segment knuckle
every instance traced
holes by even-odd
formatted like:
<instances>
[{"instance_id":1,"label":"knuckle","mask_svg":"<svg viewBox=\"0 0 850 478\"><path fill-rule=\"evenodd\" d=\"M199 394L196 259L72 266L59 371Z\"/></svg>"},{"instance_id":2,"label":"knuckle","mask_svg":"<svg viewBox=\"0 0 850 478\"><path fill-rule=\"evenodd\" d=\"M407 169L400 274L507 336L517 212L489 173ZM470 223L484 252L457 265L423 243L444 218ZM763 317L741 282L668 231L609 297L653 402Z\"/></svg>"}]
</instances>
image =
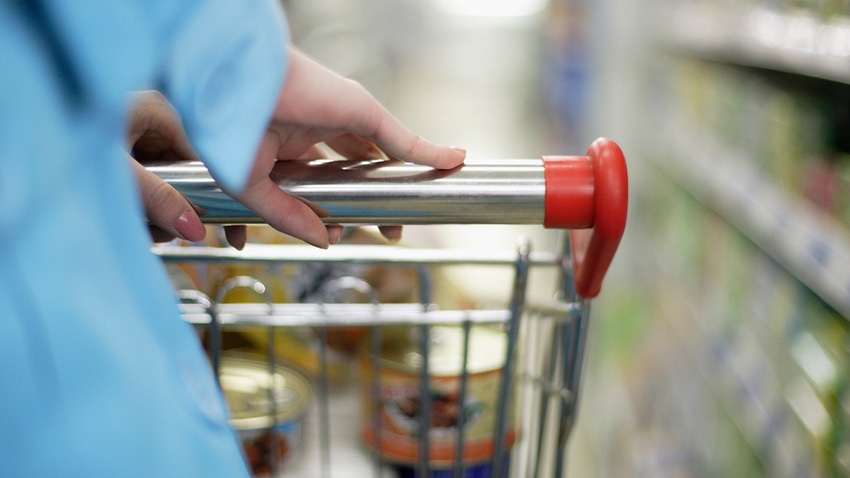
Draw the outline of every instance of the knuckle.
<instances>
[{"instance_id":1,"label":"knuckle","mask_svg":"<svg viewBox=\"0 0 850 478\"><path fill-rule=\"evenodd\" d=\"M166 183L158 180L150 181L144 192L145 196L145 205L149 212L159 212L167 210L168 206L176 202L181 200L179 193Z\"/></svg>"},{"instance_id":2,"label":"knuckle","mask_svg":"<svg viewBox=\"0 0 850 478\"><path fill-rule=\"evenodd\" d=\"M409 160L413 160L418 156L419 152L422 142L421 136L414 134L414 135L407 149L405 159Z\"/></svg>"}]
</instances>

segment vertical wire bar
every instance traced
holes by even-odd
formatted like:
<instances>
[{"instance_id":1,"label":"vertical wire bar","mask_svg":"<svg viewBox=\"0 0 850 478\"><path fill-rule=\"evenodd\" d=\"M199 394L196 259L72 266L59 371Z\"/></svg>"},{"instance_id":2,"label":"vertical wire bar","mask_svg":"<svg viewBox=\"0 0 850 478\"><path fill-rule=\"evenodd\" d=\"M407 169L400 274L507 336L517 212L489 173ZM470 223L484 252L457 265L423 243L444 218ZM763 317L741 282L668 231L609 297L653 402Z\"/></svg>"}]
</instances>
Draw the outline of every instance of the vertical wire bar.
<instances>
[{"instance_id":1,"label":"vertical wire bar","mask_svg":"<svg viewBox=\"0 0 850 478\"><path fill-rule=\"evenodd\" d=\"M563 476L566 457L566 442L574 421L575 403L577 391L573 386L574 369L580 365L584 349L584 320L587 316L585 312L589 301L584 301L579 297L575 288L569 235L568 231L561 231L561 271L559 287L559 293L563 302L575 304L578 308L568 312L569 318L567 324L560 321L556 322L556 331L554 335L560 338L562 342L560 348L564 354L562 376L559 387L567 387L567 390L560 390L562 394L557 421L557 445L554 450L555 458L555 476Z\"/></svg>"},{"instance_id":2,"label":"vertical wire bar","mask_svg":"<svg viewBox=\"0 0 850 478\"><path fill-rule=\"evenodd\" d=\"M422 365L420 371L420 400L419 431L420 438L417 468L420 478L424 478L428 476L429 469L430 447L430 433L429 435L431 412L430 373L429 368L430 356L430 324L424 323L419 326L420 334L419 348L422 359Z\"/></svg>"},{"instance_id":3,"label":"vertical wire bar","mask_svg":"<svg viewBox=\"0 0 850 478\"><path fill-rule=\"evenodd\" d=\"M578 325L575 319L566 324L557 324L556 333L561 343L560 347L562 355L559 359L559 371L553 379L552 391L559 399L555 422L556 442L552 444L552 451L554 459L554 470L555 476L561 476L565 465L564 452L561 448L560 438L567 427L567 423L570 419L569 411L566 407L572 398L567 382L567 376L572 365L576 347L575 340Z\"/></svg>"},{"instance_id":4,"label":"vertical wire bar","mask_svg":"<svg viewBox=\"0 0 850 478\"><path fill-rule=\"evenodd\" d=\"M541 366L537 358L540 354L540 321L534 316L528 316L523 321L523 326L520 331L519 343L523 345L522 364L523 368L517 371L517 376L522 378L521 382L521 401L518 408L522 414L519 421L524 439L517 445L519 453L513 453L519 458L510 464L511 476L524 477L530 477L532 449L534 449L534 431L533 409L531 405L535 400L535 394L537 389L534 385Z\"/></svg>"},{"instance_id":5,"label":"vertical wire bar","mask_svg":"<svg viewBox=\"0 0 850 478\"><path fill-rule=\"evenodd\" d=\"M578 295L575 288L570 240L568 231L560 231L558 257L560 263L558 281L556 287L557 288L556 299L563 303L578 303Z\"/></svg>"},{"instance_id":6,"label":"vertical wire bar","mask_svg":"<svg viewBox=\"0 0 850 478\"><path fill-rule=\"evenodd\" d=\"M539 386L541 390L539 398L537 424L538 422L536 456L534 462L534 468L529 477L539 477L541 468L545 455L546 434L548 430L549 412L551 401L550 391L558 368L557 366L560 361L560 354L562 350L562 343L560 339L560 334L557 333L559 324L552 328L552 333L548 334L549 339L545 349L541 350L542 357L548 349L549 356L548 360L544 360L540 378L540 382Z\"/></svg>"},{"instance_id":7,"label":"vertical wire bar","mask_svg":"<svg viewBox=\"0 0 850 478\"><path fill-rule=\"evenodd\" d=\"M330 431L329 408L329 389L327 371L327 328L325 324L318 328L319 340L320 363L319 384L319 410L320 432L319 438L320 442L320 454L321 476L325 478L330 478Z\"/></svg>"},{"instance_id":8,"label":"vertical wire bar","mask_svg":"<svg viewBox=\"0 0 850 478\"><path fill-rule=\"evenodd\" d=\"M429 473L430 443L431 396L430 389L430 325L425 321L419 327L420 334L419 347L422 360L420 372L420 405L419 428L420 435L419 452L417 463L417 470L420 478L427 478ZM420 302L426 311L431 306L431 286L428 272L424 266L417 267L420 289Z\"/></svg>"},{"instance_id":9,"label":"vertical wire bar","mask_svg":"<svg viewBox=\"0 0 850 478\"><path fill-rule=\"evenodd\" d=\"M276 351L275 340L276 342L276 331L274 326L269 326L267 330L267 354L268 358L267 362L271 386L268 391L270 404L270 411L272 419L272 425L270 433L268 434L270 442L269 445L270 453L269 457L270 463L270 476L274 477L277 476L279 468L279 458L276 445L276 436L278 432L278 412L277 408ZM269 312L271 314L271 305Z\"/></svg>"},{"instance_id":10,"label":"vertical wire bar","mask_svg":"<svg viewBox=\"0 0 850 478\"><path fill-rule=\"evenodd\" d=\"M375 474L376 478L380 478L383 474L385 464L383 454L383 429L381 421L382 396L381 367L381 360L383 355L381 339L382 340L381 328L378 326L372 326L370 332L370 358L371 378L372 412L371 421L373 428L377 461L375 469Z\"/></svg>"},{"instance_id":11,"label":"vertical wire bar","mask_svg":"<svg viewBox=\"0 0 850 478\"><path fill-rule=\"evenodd\" d=\"M321 388L320 395L321 404L320 415L321 424L320 439L320 447L325 451L322 455L322 476L330 477L330 449L329 390L329 384L327 362L328 347L327 334L328 324L326 320L319 328L320 366L319 384ZM355 291L368 296L377 314L379 305L377 295L373 288L364 280L351 276L343 276L332 280L326 284L326 289L322 294L322 301L320 305L323 317L327 317L324 311L324 304L328 302L338 302L345 299L341 294L346 291ZM374 337L374 328L369 336ZM375 341L371 344L374 353ZM378 357L379 353L372 356Z\"/></svg>"},{"instance_id":12,"label":"vertical wire bar","mask_svg":"<svg viewBox=\"0 0 850 478\"><path fill-rule=\"evenodd\" d=\"M549 360L545 361L541 377L541 385L542 391L540 396L538 420L539 424L536 455L533 472L529 475L535 478L539 477L546 457L550 454L559 455L559 447L546 446L549 442L547 438L551 432L550 411L552 404L552 392L560 388L560 382L557 378L568 365L564 363L570 352L566 349L570 347L570 341L565 339L564 335L573 325L574 320L567 323L559 320L554 320L549 337ZM577 298L574 285L569 233L561 230L559 240L559 256L561 265L558 279L556 299L562 302L575 302ZM552 476L561 476L558 457L556 456ZM560 414L551 416L556 420L555 425L560 426L563 419L563 408Z\"/></svg>"},{"instance_id":13,"label":"vertical wire bar","mask_svg":"<svg viewBox=\"0 0 850 478\"><path fill-rule=\"evenodd\" d=\"M468 383L469 377L468 366L469 350L471 327L471 321L467 318L462 324L463 334L462 357L462 365L460 378L458 402L459 409L457 427L457 433L455 449L454 478L462 478L465 471L464 455L465 439L466 411L466 401L468 390Z\"/></svg>"},{"instance_id":14,"label":"vertical wire bar","mask_svg":"<svg viewBox=\"0 0 850 478\"><path fill-rule=\"evenodd\" d=\"M270 451L269 458L270 476L276 476L279 468L279 458L275 444L279 426L277 406L277 392L276 367L275 326L268 326L267 361L271 386L268 391L269 407L272 420L272 424L268 434L270 442L269 447ZM267 306L267 315L273 314L273 300L266 286L261 281L249 276L236 276L225 281L216 293L215 303L220 304L229 292L238 288L247 288L264 299Z\"/></svg>"},{"instance_id":15,"label":"vertical wire bar","mask_svg":"<svg viewBox=\"0 0 850 478\"><path fill-rule=\"evenodd\" d=\"M210 319L208 329L210 336L210 358L216 382L220 389L220 377L221 339L221 331L215 305L211 299L205 294L197 290L187 290L179 290L177 293L178 298L181 303L196 303L202 306Z\"/></svg>"},{"instance_id":16,"label":"vertical wire bar","mask_svg":"<svg viewBox=\"0 0 850 478\"><path fill-rule=\"evenodd\" d=\"M589 316L589 301L580 299L576 293L571 281L572 269L565 269L563 293L577 306L568 313L570 321L566 324L559 323L557 336L562 337L564 350L563 367L558 385L561 396L561 400L557 420L557 443L554 451L555 455L555 471L559 476L563 475L566 464L566 449L567 441L575 420L576 406L578 391L578 379L583 358L587 323Z\"/></svg>"},{"instance_id":17,"label":"vertical wire bar","mask_svg":"<svg viewBox=\"0 0 850 478\"><path fill-rule=\"evenodd\" d=\"M556 465L557 476L563 476L565 465L568 439L574 425L576 416L581 372L585 348L590 310L590 302L585 299L580 302L580 311L573 321L576 325L572 334L572 352L565 366L563 383L566 388L566 396L562 397L561 408L561 416L556 453L558 458Z\"/></svg>"},{"instance_id":18,"label":"vertical wire bar","mask_svg":"<svg viewBox=\"0 0 850 478\"><path fill-rule=\"evenodd\" d=\"M221 353L221 341L222 341L220 324L216 313L211 306L207 311L210 317L210 323L209 327L210 335L210 343L212 367L216 378L216 381L220 389L220 379L219 375L220 371Z\"/></svg>"},{"instance_id":19,"label":"vertical wire bar","mask_svg":"<svg viewBox=\"0 0 850 478\"><path fill-rule=\"evenodd\" d=\"M506 354L505 361L500 382L496 412L496 424L494 432L494 451L491 468L493 470L492 477L497 478L502 478L502 473L506 443L506 422L508 413L510 409L510 392L513 381L514 357L522 311L524 306L530 261L530 243L526 240L522 240L518 248L518 256L515 265L515 274L513 290L510 306L510 319L508 323L508 330Z\"/></svg>"},{"instance_id":20,"label":"vertical wire bar","mask_svg":"<svg viewBox=\"0 0 850 478\"><path fill-rule=\"evenodd\" d=\"M533 332L530 321L524 320L524 326L520 332L519 343L524 344L521 355L522 363L522 368L518 368L517 375L519 382L519 400L517 409L522 413L518 418L518 426L521 436L529 438L520 441L516 446L517 453L513 453L518 459L511 460L509 471L509 476L527 476L528 456L528 448L530 444L532 435L530 431L533 425L530 420L528 404L532 401L529 396L531 379L534 373L535 364L530 360L529 351L537 348L532 343Z\"/></svg>"}]
</instances>

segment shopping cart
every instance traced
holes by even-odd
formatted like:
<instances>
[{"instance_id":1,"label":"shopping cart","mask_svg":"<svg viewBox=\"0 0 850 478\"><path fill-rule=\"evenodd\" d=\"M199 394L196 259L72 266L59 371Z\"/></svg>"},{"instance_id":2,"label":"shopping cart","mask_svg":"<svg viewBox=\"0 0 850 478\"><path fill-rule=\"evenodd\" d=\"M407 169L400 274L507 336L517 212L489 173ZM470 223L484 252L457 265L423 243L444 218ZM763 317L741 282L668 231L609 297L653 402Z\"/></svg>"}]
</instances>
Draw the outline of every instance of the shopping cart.
<instances>
[{"instance_id":1,"label":"shopping cart","mask_svg":"<svg viewBox=\"0 0 850 478\"><path fill-rule=\"evenodd\" d=\"M156 246L154 250L166 263L319 264L379 264L392 267L412 267L417 273L418 300L413 303L379 303L365 280L344 275L329 282L321 299L303 303L274 303L260 279L237 275L223 284L214 298L195 290L179 290L184 319L206 329L213 368L222 379L228 356L222 353L221 332L230 328L258 327L268 331L265 369L271 378L279 372L274 330L306 326L317 333L318 372L309 385L314 392L310 407L318 424L307 421L307 435L316 437L315 453L303 451L299 467L281 463L277 453L268 453L270 475L290 472L300 476L369 476L349 463L354 448L377 476L458 477L483 476L504 477L565 476L566 444L575 420L591 298L599 293L603 278L619 244L625 226L627 203L626 163L618 146L605 138L593 142L586 156L551 157L535 160L472 161L446 172L390 160L358 161L279 162L273 176L282 189L322 207L329 215L327 222L353 224L535 224L562 230L558 251L534 252L527 241L521 240L516 251L402 248L393 246L337 245L325 251L302 245L248 245L243 251L217 247ZM512 291L505 309L442 309L432 301L432 268L440 266L483 266L513 269ZM344 397L342 405L358 422L356 435L336 431L342 427L352 428L349 419L333 410L338 397L328 377L327 332L342 327L366 327L358 403ZM257 223L257 217L221 192L202 165L194 163L149 168L206 211L204 222L223 224ZM558 282L551 302L533 304L526 301L529 272L533 267L557 270ZM409 360L400 380L397 367L388 373L388 349L397 338L391 331L404 330L404 339L412 344L402 360ZM288 419L279 417L280 399L274 377L268 390L263 428L275 429ZM435 372L448 361L434 338L442 333L454 334L456 347L449 376ZM222 299L230 289L248 288L262 298L258 303L225 303ZM498 354L496 365L481 379L476 361ZM451 400L449 423L435 421L436 414L445 408L446 395ZM339 291L360 291L367 301L347 302ZM406 389L408 411L387 393ZM486 440L471 432L473 422L487 424ZM416 448L398 451L410 439ZM403 426L387 417L405 418ZM479 340L481 333L499 338Z\"/></svg>"}]
</instances>

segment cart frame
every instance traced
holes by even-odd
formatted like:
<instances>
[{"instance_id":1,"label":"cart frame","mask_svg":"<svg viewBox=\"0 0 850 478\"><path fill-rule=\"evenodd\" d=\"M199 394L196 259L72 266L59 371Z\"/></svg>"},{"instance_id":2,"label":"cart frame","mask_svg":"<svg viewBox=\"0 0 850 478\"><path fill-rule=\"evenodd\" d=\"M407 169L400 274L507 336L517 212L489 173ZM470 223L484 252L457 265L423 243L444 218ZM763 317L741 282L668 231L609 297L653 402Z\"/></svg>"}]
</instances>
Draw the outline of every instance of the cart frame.
<instances>
[{"instance_id":1,"label":"cart frame","mask_svg":"<svg viewBox=\"0 0 850 478\"><path fill-rule=\"evenodd\" d=\"M335 246L326 252L306 246L251 245L242 251L224 248L159 246L153 249L165 262L186 262L377 264L414 267L418 271L419 303L380 305L374 297L368 304L337 303L326 299L318 303L274 304L261 281L247 276L231 277L216 293L215 300L196 290L179 291L183 316L190 323L210 328L211 361L218 377L221 355L220 330L236 325L268 327L268 372L275 372L274 330L285 327L308 326L318 329L321 367L317 383L321 476L331 478L331 437L329 416L326 336L328 327L370 326L372 399L380 403L380 341L382 326L405 324L419 329L418 429L429 431L418 436L430 437L431 421L430 331L435 325L449 324L463 328L463 354L458 403L464 404L469 384L468 361L472 326L495 323L506 335L505 355L499 378L488 476L503 478L508 475L526 477L560 477L565 475L567 442L575 422L590 310L590 299L596 296L625 229L628 191L625 162L618 145L601 137L590 146L586 157L568 156L508 162L502 170L491 163L464 166L448 171L425 171L384 159L354 164L345 161L296 164L299 183L291 182L292 171L272 172L285 192L295 194L329 212L328 222L363 224L499 224L499 212L519 203L541 214L509 216L511 223L531 223L562 230L557 252L532 253L529 241L521 240L516 251L412 249L389 246ZM512 267L514 280L506 308L494 310L442 310L432 301L430 267L448 265ZM204 169L191 165L153 170L209 213L201 219L216 224L259 222L222 192ZM413 474L418 477L467 477L464 450L465 406L460 406L451 470L435 470L431 462L431 439L419 439ZM529 271L533 267L554 267L559 272L554 297L549 304L526 304ZM245 286L264 298L262 303L221 303L226 291ZM357 277L343 277L333 287L369 290ZM376 476L382 477L385 461L380 445L376 451ZM509 447L508 431L518 431L519 440ZM370 423L381 437L380 420L373 416ZM272 472L277 472L276 460L272 458ZM276 423L277 416L272 405L271 416ZM294 167L281 161L280 168Z\"/></svg>"}]
</instances>

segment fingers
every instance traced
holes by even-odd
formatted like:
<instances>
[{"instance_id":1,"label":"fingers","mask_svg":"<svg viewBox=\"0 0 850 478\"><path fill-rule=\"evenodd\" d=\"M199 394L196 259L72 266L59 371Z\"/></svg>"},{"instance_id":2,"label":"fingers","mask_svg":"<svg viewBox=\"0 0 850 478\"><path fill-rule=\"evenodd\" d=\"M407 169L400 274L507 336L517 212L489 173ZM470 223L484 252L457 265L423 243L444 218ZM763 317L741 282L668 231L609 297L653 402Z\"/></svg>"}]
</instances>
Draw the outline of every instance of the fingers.
<instances>
[{"instance_id":1,"label":"fingers","mask_svg":"<svg viewBox=\"0 0 850 478\"><path fill-rule=\"evenodd\" d=\"M162 243L171 241L175 239L175 235L164 230L158 227L153 225L149 225L148 227L153 243Z\"/></svg>"},{"instance_id":2,"label":"fingers","mask_svg":"<svg viewBox=\"0 0 850 478\"><path fill-rule=\"evenodd\" d=\"M381 118L374 131L369 137L389 156L400 160L433 167L439 169L451 169L462 164L466 156L466 150L437 145L426 140L407 129L394 117L384 110L381 114Z\"/></svg>"},{"instance_id":3,"label":"fingers","mask_svg":"<svg viewBox=\"0 0 850 478\"><path fill-rule=\"evenodd\" d=\"M270 226L282 232L303 240L308 243L321 248L327 248L329 244L328 232L323 223L313 210L302 202L284 192L269 179L237 196L238 200L265 220Z\"/></svg>"},{"instance_id":4,"label":"fingers","mask_svg":"<svg viewBox=\"0 0 850 478\"><path fill-rule=\"evenodd\" d=\"M238 250L242 250L247 242L247 227L244 225L232 225L224 227L225 238L231 246Z\"/></svg>"},{"instance_id":5,"label":"fingers","mask_svg":"<svg viewBox=\"0 0 850 478\"><path fill-rule=\"evenodd\" d=\"M461 164L467 155L463 149L435 145L413 133L387 111L366 89L356 82L346 79L327 69L295 50L290 48L290 62L286 81L274 112L274 122L291 131L293 127L308 131L315 142L328 140L344 133L353 133L370 140L389 155L397 159L448 170Z\"/></svg>"},{"instance_id":6,"label":"fingers","mask_svg":"<svg viewBox=\"0 0 850 478\"><path fill-rule=\"evenodd\" d=\"M404 161L433 167L439 169L451 169L463 163L467 153L463 149L437 145L424 139L407 128L359 84L349 83L350 94L353 98L341 104L351 108L349 130L369 139L390 157Z\"/></svg>"},{"instance_id":7,"label":"fingers","mask_svg":"<svg viewBox=\"0 0 850 478\"><path fill-rule=\"evenodd\" d=\"M175 189L154 174L148 171L140 164L131 158L127 158L132 164L136 176L146 214L152 226L160 230L152 233L154 240L161 241L170 235L171 238L176 237L195 242L203 240L206 231L191 203Z\"/></svg>"},{"instance_id":8,"label":"fingers","mask_svg":"<svg viewBox=\"0 0 850 478\"><path fill-rule=\"evenodd\" d=\"M375 159L383 157L384 153L389 157L403 161L430 166L439 169L451 169L463 163L467 152L459 148L450 148L436 145L425 140L401 126L404 131L394 133L404 135L392 140L382 140L375 135L379 134L392 135L392 128L385 128L387 133L377 133L371 137L375 142L354 134L348 133L326 141L327 145L340 154L348 159L359 160ZM392 144L400 145L393 149Z\"/></svg>"},{"instance_id":9,"label":"fingers","mask_svg":"<svg viewBox=\"0 0 850 478\"><path fill-rule=\"evenodd\" d=\"M349 133L337 137L326 141L327 146L347 159L354 160L366 160L382 158L384 153L372 142L362 137Z\"/></svg>"},{"instance_id":10,"label":"fingers","mask_svg":"<svg viewBox=\"0 0 850 478\"><path fill-rule=\"evenodd\" d=\"M396 243L400 241L402 236L402 226L398 225L385 225L377 227L381 233L388 241L392 243Z\"/></svg>"},{"instance_id":11,"label":"fingers","mask_svg":"<svg viewBox=\"0 0 850 478\"><path fill-rule=\"evenodd\" d=\"M335 244L339 243L342 237L343 230L343 226L338 224L327 224L326 227L328 234L329 244Z\"/></svg>"},{"instance_id":12,"label":"fingers","mask_svg":"<svg viewBox=\"0 0 850 478\"><path fill-rule=\"evenodd\" d=\"M159 160L198 160L197 155L192 147L177 113L161 93L154 91L147 91L134 94L134 100L129 119L130 127L128 134L128 143L136 160L143 163Z\"/></svg>"},{"instance_id":13,"label":"fingers","mask_svg":"<svg viewBox=\"0 0 850 478\"><path fill-rule=\"evenodd\" d=\"M150 160L167 155L177 159L194 159L196 156L183 130L179 117L163 95L153 90L136 94L129 118L128 146L136 154L136 158L128 158L134 169L146 214L149 220L152 239L156 242L168 241L176 237L191 241L201 241L205 235L205 230L192 204L176 190L143 167L138 161Z\"/></svg>"},{"instance_id":14,"label":"fingers","mask_svg":"<svg viewBox=\"0 0 850 478\"><path fill-rule=\"evenodd\" d=\"M267 131L260 145L248 183L244 191L234 195L237 200L260 216L273 228L320 248L327 248L329 244L329 233L319 216L310 206L281 190L269 177L269 173L274 165L275 157L279 147L280 140L276 133Z\"/></svg>"},{"instance_id":15,"label":"fingers","mask_svg":"<svg viewBox=\"0 0 850 478\"><path fill-rule=\"evenodd\" d=\"M325 153L319 146L314 144L303 154L296 159L303 161L309 161L319 159L325 159L326 157Z\"/></svg>"},{"instance_id":16,"label":"fingers","mask_svg":"<svg viewBox=\"0 0 850 478\"><path fill-rule=\"evenodd\" d=\"M138 140L145 132L164 118L168 118L170 114L163 114L163 108L174 111L162 94L156 91L142 91L133 94L131 98L132 102L129 121L129 130L127 136L129 146L132 148Z\"/></svg>"}]
</instances>

